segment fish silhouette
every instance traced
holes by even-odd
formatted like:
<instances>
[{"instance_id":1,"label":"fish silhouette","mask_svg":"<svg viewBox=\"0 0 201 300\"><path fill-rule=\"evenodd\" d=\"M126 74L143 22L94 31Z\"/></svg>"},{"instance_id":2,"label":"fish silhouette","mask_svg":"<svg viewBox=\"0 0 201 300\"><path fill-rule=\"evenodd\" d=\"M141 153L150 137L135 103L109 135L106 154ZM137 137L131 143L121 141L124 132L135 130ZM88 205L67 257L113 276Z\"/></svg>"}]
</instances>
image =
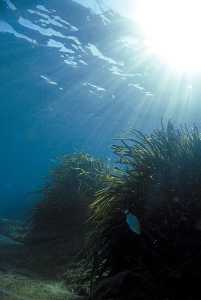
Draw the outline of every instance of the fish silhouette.
<instances>
[{"instance_id":1,"label":"fish silhouette","mask_svg":"<svg viewBox=\"0 0 201 300\"><path fill-rule=\"evenodd\" d=\"M131 230L135 233L139 235L141 234L141 228L140 223L137 217L133 214L127 210L125 212L126 218L126 222L128 225L130 229Z\"/></svg>"}]
</instances>

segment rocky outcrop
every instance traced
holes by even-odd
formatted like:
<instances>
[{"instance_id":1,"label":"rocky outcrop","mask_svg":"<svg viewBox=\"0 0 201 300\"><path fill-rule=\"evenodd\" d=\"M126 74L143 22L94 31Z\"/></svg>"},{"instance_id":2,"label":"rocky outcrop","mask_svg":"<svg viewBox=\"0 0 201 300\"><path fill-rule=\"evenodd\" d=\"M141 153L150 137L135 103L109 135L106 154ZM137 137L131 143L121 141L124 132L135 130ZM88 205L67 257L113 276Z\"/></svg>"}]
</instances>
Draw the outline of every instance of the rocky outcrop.
<instances>
[{"instance_id":1,"label":"rocky outcrop","mask_svg":"<svg viewBox=\"0 0 201 300\"><path fill-rule=\"evenodd\" d=\"M149 289L151 284L147 281L146 276L141 276L130 271L123 271L113 276L105 279L100 282L94 290L92 299L95 300L133 300L133 299L137 300L154 299L152 294L151 294Z\"/></svg>"},{"instance_id":2,"label":"rocky outcrop","mask_svg":"<svg viewBox=\"0 0 201 300\"><path fill-rule=\"evenodd\" d=\"M11 239L14 241L19 242L23 242L26 234L26 227L22 222L3 218L4 219L0 219L0 235ZM0 239L3 240L3 238Z\"/></svg>"}]
</instances>

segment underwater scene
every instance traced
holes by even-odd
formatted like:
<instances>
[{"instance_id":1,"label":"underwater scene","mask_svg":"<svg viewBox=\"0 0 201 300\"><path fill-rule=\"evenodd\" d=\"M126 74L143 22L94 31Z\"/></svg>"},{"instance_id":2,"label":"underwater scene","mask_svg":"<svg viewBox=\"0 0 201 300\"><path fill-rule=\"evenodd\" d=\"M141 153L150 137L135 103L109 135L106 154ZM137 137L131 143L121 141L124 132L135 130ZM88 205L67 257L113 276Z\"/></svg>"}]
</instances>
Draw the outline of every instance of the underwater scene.
<instances>
[{"instance_id":1,"label":"underwater scene","mask_svg":"<svg viewBox=\"0 0 201 300\"><path fill-rule=\"evenodd\" d=\"M201 299L201 65L201 3L197 0L53 0L0 0L0 157L0 277L0 300L188 300Z\"/></svg>"}]
</instances>

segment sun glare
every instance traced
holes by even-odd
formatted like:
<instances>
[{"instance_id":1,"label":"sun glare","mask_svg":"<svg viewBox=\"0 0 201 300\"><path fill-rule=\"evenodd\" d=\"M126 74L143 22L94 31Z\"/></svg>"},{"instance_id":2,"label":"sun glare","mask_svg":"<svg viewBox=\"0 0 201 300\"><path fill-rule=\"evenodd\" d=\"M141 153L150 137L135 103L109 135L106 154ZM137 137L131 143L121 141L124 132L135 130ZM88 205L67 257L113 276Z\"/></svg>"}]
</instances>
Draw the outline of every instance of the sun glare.
<instances>
[{"instance_id":1,"label":"sun glare","mask_svg":"<svg viewBox=\"0 0 201 300\"><path fill-rule=\"evenodd\" d=\"M166 63L180 71L187 72L193 71L201 72L201 0L139 0L139 3L137 11L137 19L144 34L146 43L151 51L159 56L162 62Z\"/></svg>"}]
</instances>

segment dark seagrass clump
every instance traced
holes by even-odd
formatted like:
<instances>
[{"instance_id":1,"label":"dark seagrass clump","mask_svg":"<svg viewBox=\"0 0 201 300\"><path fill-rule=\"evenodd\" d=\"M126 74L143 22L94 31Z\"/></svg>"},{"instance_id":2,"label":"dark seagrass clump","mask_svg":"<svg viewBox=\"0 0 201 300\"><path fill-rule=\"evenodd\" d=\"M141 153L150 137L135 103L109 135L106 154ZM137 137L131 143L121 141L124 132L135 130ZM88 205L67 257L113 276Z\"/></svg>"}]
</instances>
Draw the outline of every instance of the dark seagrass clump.
<instances>
[{"instance_id":1,"label":"dark seagrass clump","mask_svg":"<svg viewBox=\"0 0 201 300\"><path fill-rule=\"evenodd\" d=\"M113 146L114 153L119 157L118 164L118 170L108 179L108 185L97 193L96 201L92 203L92 216L93 230L91 242L94 264L92 278L92 287L98 300L97 284L106 277L108 295L104 295L104 300L111 299L186 299L198 299L201 295L201 201L201 136L197 127L189 128L185 126L177 128L170 121L166 126L162 124L161 128L154 131L149 136L133 129L129 138L121 139L121 143ZM114 278L119 274L124 274L125 271L133 274L133 282L129 295L120 297L120 293L114 294ZM113 283L112 292L110 291L108 278Z\"/></svg>"},{"instance_id":2,"label":"dark seagrass clump","mask_svg":"<svg viewBox=\"0 0 201 300\"><path fill-rule=\"evenodd\" d=\"M96 191L104 185L104 179L109 171L109 169L103 161L94 158L87 154L82 153L67 155L62 158L50 175L47 182L42 189L40 199L32 212L30 228L26 238L27 245L31 246L34 259L34 265L43 270L49 272L56 272L55 268L65 270L67 261L73 257L79 255L85 247L86 236L89 229L89 225L87 221L89 216L89 206L94 200Z\"/></svg>"}]
</instances>

